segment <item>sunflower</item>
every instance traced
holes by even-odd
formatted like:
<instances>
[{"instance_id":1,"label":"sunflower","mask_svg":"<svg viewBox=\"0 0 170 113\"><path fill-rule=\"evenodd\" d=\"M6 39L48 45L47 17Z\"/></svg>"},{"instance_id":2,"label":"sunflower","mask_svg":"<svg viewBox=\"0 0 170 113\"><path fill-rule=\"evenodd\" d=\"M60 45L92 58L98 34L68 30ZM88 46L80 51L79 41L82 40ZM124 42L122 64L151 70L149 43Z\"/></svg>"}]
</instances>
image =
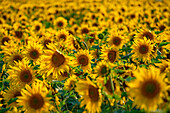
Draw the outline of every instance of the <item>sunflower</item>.
<instances>
[{"instance_id":1,"label":"sunflower","mask_svg":"<svg viewBox=\"0 0 170 113\"><path fill-rule=\"evenodd\" d=\"M126 39L124 38L115 31L111 31L115 33L111 33L107 39L108 42L111 47L114 47L118 49L123 47L122 46L126 43Z\"/></svg>"},{"instance_id":2,"label":"sunflower","mask_svg":"<svg viewBox=\"0 0 170 113\"><path fill-rule=\"evenodd\" d=\"M140 60L144 61L142 62L151 61L151 54L153 51L153 45L152 45L150 40L148 40L145 38L143 39L135 40L134 43L134 45L132 45L132 50L133 48L132 53L134 53L132 56L134 60L137 58Z\"/></svg>"},{"instance_id":3,"label":"sunflower","mask_svg":"<svg viewBox=\"0 0 170 113\"><path fill-rule=\"evenodd\" d=\"M14 63L20 61L24 58L23 51L21 48L22 47L15 47L18 45L14 45L12 40L11 42L10 40L11 43L9 43L9 45L4 46L2 46L3 51L2 49L1 53L4 53L5 57L4 55L3 61L8 64L6 65L8 66L10 65L13 66L16 64ZM12 45L14 46L12 48ZM10 44L13 44L11 45L10 45Z\"/></svg>"},{"instance_id":4,"label":"sunflower","mask_svg":"<svg viewBox=\"0 0 170 113\"><path fill-rule=\"evenodd\" d=\"M5 43L8 43L11 39L12 41L12 38L8 33L6 30L3 35L4 36L0 38L0 45L1 45L5 46Z\"/></svg>"},{"instance_id":5,"label":"sunflower","mask_svg":"<svg viewBox=\"0 0 170 113\"><path fill-rule=\"evenodd\" d=\"M19 96L17 101L19 106L20 105L23 106L23 110L27 113L37 113L48 112L48 111L50 107L49 100L51 99L48 97L46 97L48 93L48 91L46 87L44 86L42 82L38 82L31 85L33 86L31 87L28 85L26 85L26 89L24 89L21 91L21 95L23 96Z\"/></svg>"},{"instance_id":6,"label":"sunflower","mask_svg":"<svg viewBox=\"0 0 170 113\"><path fill-rule=\"evenodd\" d=\"M64 89L67 90L72 90L75 86L75 84L77 80L76 81L76 76L74 74L70 76L71 77L67 79L64 84Z\"/></svg>"},{"instance_id":7,"label":"sunflower","mask_svg":"<svg viewBox=\"0 0 170 113\"><path fill-rule=\"evenodd\" d=\"M45 49L44 54L42 57L41 61L45 61L40 65L40 72L45 73L46 73L47 78L51 73L56 79L61 73L62 73L66 72L64 71L69 72L69 67L70 57L66 56L65 54L58 50L56 46L54 44L50 44L47 46L49 49L50 50L46 50Z\"/></svg>"},{"instance_id":8,"label":"sunflower","mask_svg":"<svg viewBox=\"0 0 170 113\"><path fill-rule=\"evenodd\" d=\"M66 19L62 17L58 17L55 21L54 19L54 25L59 29L66 28L67 24L67 20Z\"/></svg>"},{"instance_id":9,"label":"sunflower","mask_svg":"<svg viewBox=\"0 0 170 113\"><path fill-rule=\"evenodd\" d=\"M39 21L34 21L32 24L32 30L36 32L41 32L43 26L42 25Z\"/></svg>"},{"instance_id":10,"label":"sunflower","mask_svg":"<svg viewBox=\"0 0 170 113\"><path fill-rule=\"evenodd\" d=\"M110 69L108 63L106 61L102 60L103 61L98 62L95 68L94 69L94 77L96 78L98 76L106 77L110 72Z\"/></svg>"},{"instance_id":11,"label":"sunflower","mask_svg":"<svg viewBox=\"0 0 170 113\"><path fill-rule=\"evenodd\" d=\"M70 37L69 32L64 29L60 29L62 30L57 31L56 36L57 41L60 41L62 44L62 42L66 42Z\"/></svg>"},{"instance_id":12,"label":"sunflower","mask_svg":"<svg viewBox=\"0 0 170 113\"><path fill-rule=\"evenodd\" d=\"M129 89L128 88L130 96L135 98L133 104L136 105L138 106L136 107L143 109L143 108L148 111L152 111L157 109L158 105L163 102L162 98L164 91L166 91L168 87L167 86L164 81L164 75L160 74L160 70L154 67L150 67L150 69L141 68L137 71L134 72L136 78L135 80L128 83Z\"/></svg>"},{"instance_id":13,"label":"sunflower","mask_svg":"<svg viewBox=\"0 0 170 113\"><path fill-rule=\"evenodd\" d=\"M81 66L81 67L84 71L91 70L91 65L92 61L90 60L92 60L92 56L90 55L88 50L79 50L75 55L76 58L72 60L73 64L72 62L73 66Z\"/></svg>"},{"instance_id":14,"label":"sunflower","mask_svg":"<svg viewBox=\"0 0 170 113\"><path fill-rule=\"evenodd\" d=\"M33 66L32 68L30 64L29 66L29 60L25 58L23 59L21 60L23 61L15 62L15 66L10 66L11 69L8 69L9 76L8 79L14 82L9 82L12 84L18 84L23 87L27 84L31 84L32 83L36 80L35 76L36 74L34 70L33 71Z\"/></svg>"},{"instance_id":15,"label":"sunflower","mask_svg":"<svg viewBox=\"0 0 170 113\"><path fill-rule=\"evenodd\" d=\"M87 80L82 80L80 79L76 85L75 91L77 91L79 95L83 96L80 98L84 100L81 101L80 107L84 107L82 106L86 105L86 110L87 108L88 112L93 113L102 111L101 110L101 108L100 107L102 103L102 99L101 90L98 85L96 85L91 81L87 78Z\"/></svg>"},{"instance_id":16,"label":"sunflower","mask_svg":"<svg viewBox=\"0 0 170 113\"><path fill-rule=\"evenodd\" d=\"M148 39L146 40L155 41L158 39L156 39L156 35L154 34L155 33L147 29L141 29L137 32L140 32L136 34L136 38L143 39L146 37Z\"/></svg>"},{"instance_id":17,"label":"sunflower","mask_svg":"<svg viewBox=\"0 0 170 113\"><path fill-rule=\"evenodd\" d=\"M43 47L42 45L37 42L36 42L32 40L31 40L27 42L27 45L23 53L24 54L31 60L33 60L36 65L37 62L37 60L38 62L41 58Z\"/></svg>"},{"instance_id":18,"label":"sunflower","mask_svg":"<svg viewBox=\"0 0 170 113\"><path fill-rule=\"evenodd\" d=\"M8 102L9 102L10 99L17 98L19 96L21 96L21 91L22 87L20 86L10 86L10 88L8 88L8 89L4 91L3 96L5 101ZM18 106L16 102L14 102L10 104L9 107L13 107Z\"/></svg>"},{"instance_id":19,"label":"sunflower","mask_svg":"<svg viewBox=\"0 0 170 113\"><path fill-rule=\"evenodd\" d=\"M114 66L114 62L116 62L119 57L119 51L116 49L112 47L113 48L106 47L108 46L103 46L102 50L101 48L101 53L100 57L106 61L107 61L110 66Z\"/></svg>"},{"instance_id":20,"label":"sunflower","mask_svg":"<svg viewBox=\"0 0 170 113\"><path fill-rule=\"evenodd\" d=\"M77 39L72 35L71 34L69 38L66 42L66 45L65 45L68 49L73 50L77 50L81 48L79 43Z\"/></svg>"}]
</instances>

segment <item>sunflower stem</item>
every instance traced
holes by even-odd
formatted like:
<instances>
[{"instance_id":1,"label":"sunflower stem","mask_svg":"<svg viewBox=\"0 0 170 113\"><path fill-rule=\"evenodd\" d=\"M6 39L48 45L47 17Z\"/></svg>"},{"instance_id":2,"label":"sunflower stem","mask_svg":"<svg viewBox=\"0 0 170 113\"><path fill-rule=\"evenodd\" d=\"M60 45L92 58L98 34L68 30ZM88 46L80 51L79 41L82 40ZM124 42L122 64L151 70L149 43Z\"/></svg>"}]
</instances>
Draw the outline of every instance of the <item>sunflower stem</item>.
<instances>
[{"instance_id":1,"label":"sunflower stem","mask_svg":"<svg viewBox=\"0 0 170 113\"><path fill-rule=\"evenodd\" d=\"M110 110L111 113L113 113L113 109L107 96L106 97L109 104Z\"/></svg>"}]
</instances>

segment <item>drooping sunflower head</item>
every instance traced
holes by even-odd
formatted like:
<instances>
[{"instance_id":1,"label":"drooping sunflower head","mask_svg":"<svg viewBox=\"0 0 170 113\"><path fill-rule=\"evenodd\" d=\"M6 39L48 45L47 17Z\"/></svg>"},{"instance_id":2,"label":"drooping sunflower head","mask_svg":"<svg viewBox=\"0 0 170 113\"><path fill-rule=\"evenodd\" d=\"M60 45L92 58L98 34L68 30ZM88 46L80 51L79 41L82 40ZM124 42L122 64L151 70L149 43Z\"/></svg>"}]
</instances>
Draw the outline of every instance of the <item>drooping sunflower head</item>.
<instances>
[{"instance_id":1,"label":"drooping sunflower head","mask_svg":"<svg viewBox=\"0 0 170 113\"><path fill-rule=\"evenodd\" d=\"M135 105L140 108L143 109L151 111L152 110L156 110L159 104L162 103L162 98L163 94L167 89L168 88L164 81L164 75L160 74L160 70L154 67L150 67L150 69L140 68L137 72L136 70L134 74L136 78L136 79L128 84L128 85L130 88L129 92L132 97L135 97L134 104Z\"/></svg>"},{"instance_id":2,"label":"drooping sunflower head","mask_svg":"<svg viewBox=\"0 0 170 113\"><path fill-rule=\"evenodd\" d=\"M76 87L75 89L79 94L80 95L81 95L83 100L82 101L80 106L82 107L82 106L86 105L86 109L90 112L100 112L101 110L100 106L101 106L102 101L101 90L98 85L96 85L91 81L87 78L87 80L79 80L77 84L76 83ZM95 108L91 107L94 106L95 106Z\"/></svg>"},{"instance_id":3,"label":"drooping sunflower head","mask_svg":"<svg viewBox=\"0 0 170 113\"><path fill-rule=\"evenodd\" d=\"M150 30L144 29L146 30L140 30L140 32L135 36L140 39L144 39L146 37L147 40L155 41L156 39L156 35L152 32Z\"/></svg>"},{"instance_id":4,"label":"drooping sunflower head","mask_svg":"<svg viewBox=\"0 0 170 113\"><path fill-rule=\"evenodd\" d=\"M67 90L72 90L75 86L75 84L77 80L76 79L76 75L71 75L70 78L68 78L64 84L64 88Z\"/></svg>"},{"instance_id":5,"label":"drooping sunflower head","mask_svg":"<svg viewBox=\"0 0 170 113\"><path fill-rule=\"evenodd\" d=\"M75 61L72 62L75 62L74 65L78 66L82 66L80 67L85 71L92 69L91 68L91 61L92 63L91 59L92 61L92 56L90 55L88 50L80 50L80 51L76 53L75 57L77 58L73 60Z\"/></svg>"},{"instance_id":6,"label":"drooping sunflower head","mask_svg":"<svg viewBox=\"0 0 170 113\"><path fill-rule=\"evenodd\" d=\"M8 70L8 73L11 75L7 78L9 79L13 81L13 82L10 83L15 83L20 85L21 86L25 86L26 84L30 84L34 82L35 80L35 76L36 74L32 67L29 65L29 60L25 58L23 59L21 60L23 61L15 62L16 63L15 66L11 67L13 66L9 66L12 68Z\"/></svg>"},{"instance_id":7,"label":"drooping sunflower head","mask_svg":"<svg viewBox=\"0 0 170 113\"><path fill-rule=\"evenodd\" d=\"M143 62L149 61L151 58L151 54L153 51L153 46L150 41L151 40L147 40L145 37L143 41L143 39L137 40L136 39L134 45L132 45L132 49L134 49L131 51L135 53L131 56L135 59L136 58L138 58L139 60L143 60Z\"/></svg>"},{"instance_id":8,"label":"drooping sunflower head","mask_svg":"<svg viewBox=\"0 0 170 113\"><path fill-rule=\"evenodd\" d=\"M49 108L50 103L49 105L49 99L51 98L47 97L46 96L48 92L47 88L44 86L42 82L36 82L38 83L34 83L31 88L29 85L26 85L26 89L23 89L21 92L22 96L19 96L17 101L19 105L23 106L23 109L27 110L25 111L28 112L36 112L40 113L45 111L46 112L48 111L50 107Z\"/></svg>"}]
</instances>

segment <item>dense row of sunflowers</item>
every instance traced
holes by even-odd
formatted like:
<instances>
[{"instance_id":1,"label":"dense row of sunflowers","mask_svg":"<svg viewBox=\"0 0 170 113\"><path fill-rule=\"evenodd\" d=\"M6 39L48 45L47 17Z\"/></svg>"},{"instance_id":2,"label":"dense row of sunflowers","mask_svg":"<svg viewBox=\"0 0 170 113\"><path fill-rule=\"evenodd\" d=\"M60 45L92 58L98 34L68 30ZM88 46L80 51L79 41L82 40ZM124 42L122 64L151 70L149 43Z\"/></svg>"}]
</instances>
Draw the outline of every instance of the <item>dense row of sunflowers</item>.
<instances>
[{"instance_id":1,"label":"dense row of sunflowers","mask_svg":"<svg viewBox=\"0 0 170 113\"><path fill-rule=\"evenodd\" d=\"M93 112L91 113L100 112L170 112L170 21L170 12L169 8L170 0L157 1L153 0L98 0L56 0L25 1L15 2L2 0L0 6L0 79L0 112L15 113L21 112L24 113L43 113L66 112Z\"/></svg>"}]
</instances>

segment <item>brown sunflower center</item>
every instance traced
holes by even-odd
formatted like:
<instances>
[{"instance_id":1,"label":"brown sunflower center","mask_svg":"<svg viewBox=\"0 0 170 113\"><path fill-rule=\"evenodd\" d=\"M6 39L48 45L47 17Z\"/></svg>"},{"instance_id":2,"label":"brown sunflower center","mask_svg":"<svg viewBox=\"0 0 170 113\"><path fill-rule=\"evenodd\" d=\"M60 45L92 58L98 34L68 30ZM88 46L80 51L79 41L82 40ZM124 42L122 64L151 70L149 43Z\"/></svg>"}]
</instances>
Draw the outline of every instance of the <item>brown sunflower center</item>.
<instances>
[{"instance_id":1,"label":"brown sunflower center","mask_svg":"<svg viewBox=\"0 0 170 113\"><path fill-rule=\"evenodd\" d=\"M60 72L61 74L61 76L65 77L69 77L67 72L66 71L64 72Z\"/></svg>"},{"instance_id":2,"label":"brown sunflower center","mask_svg":"<svg viewBox=\"0 0 170 113\"><path fill-rule=\"evenodd\" d=\"M13 59L13 61L16 61L17 62L22 60L22 57L19 55L15 55Z\"/></svg>"},{"instance_id":3,"label":"brown sunflower center","mask_svg":"<svg viewBox=\"0 0 170 113\"><path fill-rule=\"evenodd\" d=\"M89 33L89 29L87 28L83 28L81 31L82 34L86 34Z\"/></svg>"},{"instance_id":4,"label":"brown sunflower center","mask_svg":"<svg viewBox=\"0 0 170 113\"><path fill-rule=\"evenodd\" d=\"M35 28L36 31L39 31L40 30L40 26L38 24Z\"/></svg>"},{"instance_id":5,"label":"brown sunflower center","mask_svg":"<svg viewBox=\"0 0 170 113\"><path fill-rule=\"evenodd\" d=\"M52 40L46 39L44 42L44 47L48 49L47 45L52 42L50 41Z\"/></svg>"},{"instance_id":6,"label":"brown sunflower center","mask_svg":"<svg viewBox=\"0 0 170 113\"><path fill-rule=\"evenodd\" d=\"M162 26L159 26L160 31L164 30L166 27L164 25L160 25Z\"/></svg>"},{"instance_id":7,"label":"brown sunflower center","mask_svg":"<svg viewBox=\"0 0 170 113\"><path fill-rule=\"evenodd\" d=\"M101 68L101 72L99 73L103 74L106 74L107 72L107 68L104 64Z\"/></svg>"},{"instance_id":8,"label":"brown sunflower center","mask_svg":"<svg viewBox=\"0 0 170 113\"><path fill-rule=\"evenodd\" d=\"M142 54L144 54L148 53L149 49L147 45L141 45L139 48L139 52Z\"/></svg>"},{"instance_id":9,"label":"brown sunflower center","mask_svg":"<svg viewBox=\"0 0 170 113\"><path fill-rule=\"evenodd\" d=\"M11 39L7 37L4 37L2 40L2 45L5 45L5 42L9 43L7 42Z\"/></svg>"},{"instance_id":10,"label":"brown sunflower center","mask_svg":"<svg viewBox=\"0 0 170 113\"><path fill-rule=\"evenodd\" d=\"M148 39L153 40L154 38L153 34L149 31L145 31L142 36L142 37L146 37Z\"/></svg>"},{"instance_id":11,"label":"brown sunflower center","mask_svg":"<svg viewBox=\"0 0 170 113\"><path fill-rule=\"evenodd\" d=\"M160 84L155 80L146 80L148 81L144 81L143 86L142 84L141 91L142 95L148 98L153 98L159 94L160 92Z\"/></svg>"},{"instance_id":12,"label":"brown sunflower center","mask_svg":"<svg viewBox=\"0 0 170 113\"><path fill-rule=\"evenodd\" d=\"M15 92L15 93L13 97L16 98L18 96L22 96L20 91L19 91Z\"/></svg>"},{"instance_id":13,"label":"brown sunflower center","mask_svg":"<svg viewBox=\"0 0 170 113\"><path fill-rule=\"evenodd\" d=\"M36 50L32 50L32 52L31 50L29 54L32 59L36 59L39 58L39 52Z\"/></svg>"},{"instance_id":14,"label":"brown sunflower center","mask_svg":"<svg viewBox=\"0 0 170 113\"><path fill-rule=\"evenodd\" d=\"M29 106L34 109L39 109L43 107L45 103L44 99L43 98L40 94L35 94L31 96L29 100Z\"/></svg>"},{"instance_id":15,"label":"brown sunflower center","mask_svg":"<svg viewBox=\"0 0 170 113\"><path fill-rule=\"evenodd\" d=\"M58 26L61 27L64 25L62 21L60 21L59 23L58 21Z\"/></svg>"},{"instance_id":16,"label":"brown sunflower center","mask_svg":"<svg viewBox=\"0 0 170 113\"><path fill-rule=\"evenodd\" d=\"M107 79L107 84L106 82L105 86L110 93L113 93L112 86L111 87L110 77L108 81ZM116 86L114 85L116 85L114 81L113 82L114 90L116 90Z\"/></svg>"},{"instance_id":17,"label":"brown sunflower center","mask_svg":"<svg viewBox=\"0 0 170 113\"><path fill-rule=\"evenodd\" d=\"M95 86L90 85L89 88L88 92L89 90L89 96L93 102L95 102L99 100L99 93L98 88L93 87Z\"/></svg>"},{"instance_id":18,"label":"brown sunflower center","mask_svg":"<svg viewBox=\"0 0 170 113\"><path fill-rule=\"evenodd\" d=\"M78 63L83 66L89 65L88 64L89 60L87 56L86 55L82 55L78 57Z\"/></svg>"},{"instance_id":19,"label":"brown sunflower center","mask_svg":"<svg viewBox=\"0 0 170 113\"><path fill-rule=\"evenodd\" d=\"M56 51L52 56L52 63L56 66L54 67L58 67L62 65L62 63L63 65L65 61L65 57L61 54Z\"/></svg>"},{"instance_id":20,"label":"brown sunflower center","mask_svg":"<svg viewBox=\"0 0 170 113\"><path fill-rule=\"evenodd\" d=\"M113 37L113 44L117 46L119 46L121 42L121 38L117 37Z\"/></svg>"},{"instance_id":21,"label":"brown sunflower center","mask_svg":"<svg viewBox=\"0 0 170 113\"><path fill-rule=\"evenodd\" d=\"M61 34L59 38L60 38L60 39L65 41L66 39L66 35L65 34Z\"/></svg>"},{"instance_id":22,"label":"brown sunflower center","mask_svg":"<svg viewBox=\"0 0 170 113\"><path fill-rule=\"evenodd\" d=\"M20 39L22 38L23 34L23 32L21 31L15 31L15 36Z\"/></svg>"},{"instance_id":23,"label":"brown sunflower center","mask_svg":"<svg viewBox=\"0 0 170 113\"><path fill-rule=\"evenodd\" d=\"M109 61L113 63L114 61L115 63L116 58L117 54L116 56L116 51L112 50L111 49L108 53L108 57Z\"/></svg>"},{"instance_id":24,"label":"brown sunflower center","mask_svg":"<svg viewBox=\"0 0 170 113\"><path fill-rule=\"evenodd\" d=\"M27 83L31 82L33 77L32 76L31 72L28 70L23 70L20 74L20 80L25 83Z\"/></svg>"}]
</instances>

